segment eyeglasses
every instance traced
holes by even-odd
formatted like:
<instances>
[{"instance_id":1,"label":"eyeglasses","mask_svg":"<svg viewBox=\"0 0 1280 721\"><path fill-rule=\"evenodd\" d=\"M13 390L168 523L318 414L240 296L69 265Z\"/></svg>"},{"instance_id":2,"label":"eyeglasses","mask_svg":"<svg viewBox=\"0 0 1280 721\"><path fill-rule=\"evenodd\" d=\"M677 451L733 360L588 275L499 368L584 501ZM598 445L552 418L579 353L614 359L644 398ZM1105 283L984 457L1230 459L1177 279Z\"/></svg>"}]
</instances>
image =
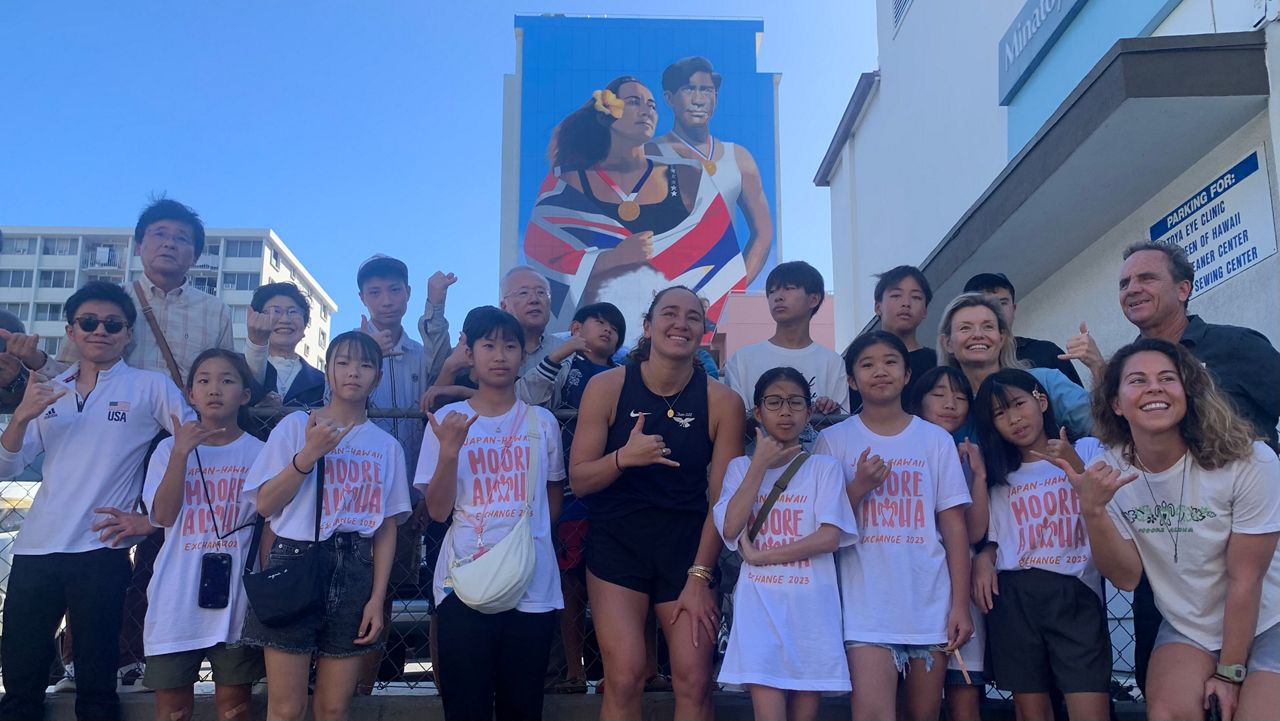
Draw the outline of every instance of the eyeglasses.
<instances>
[{"instance_id":1,"label":"eyeglasses","mask_svg":"<svg viewBox=\"0 0 1280 721\"><path fill-rule=\"evenodd\" d=\"M268 306L264 308L264 312L273 316L284 316L290 318L297 318L303 315L301 308L293 307Z\"/></svg>"},{"instance_id":2,"label":"eyeglasses","mask_svg":"<svg viewBox=\"0 0 1280 721\"><path fill-rule=\"evenodd\" d=\"M85 333L92 333L96 331L101 323L107 333L113 335L121 332L129 325L126 321L115 319L100 320L95 316L89 315L75 318L72 322L76 325Z\"/></svg>"},{"instance_id":3,"label":"eyeglasses","mask_svg":"<svg viewBox=\"0 0 1280 721\"><path fill-rule=\"evenodd\" d=\"M525 288L508 294L506 298L514 298L521 301L527 301L535 297L541 299L545 299L549 298L549 293L543 288L531 289Z\"/></svg>"},{"instance_id":4,"label":"eyeglasses","mask_svg":"<svg viewBox=\"0 0 1280 721\"><path fill-rule=\"evenodd\" d=\"M793 411L799 412L807 409L809 405L808 399L801 395L794 395L785 397L777 395L766 395L762 400L762 405L766 410L775 411L779 410L783 407L784 403Z\"/></svg>"}]
</instances>

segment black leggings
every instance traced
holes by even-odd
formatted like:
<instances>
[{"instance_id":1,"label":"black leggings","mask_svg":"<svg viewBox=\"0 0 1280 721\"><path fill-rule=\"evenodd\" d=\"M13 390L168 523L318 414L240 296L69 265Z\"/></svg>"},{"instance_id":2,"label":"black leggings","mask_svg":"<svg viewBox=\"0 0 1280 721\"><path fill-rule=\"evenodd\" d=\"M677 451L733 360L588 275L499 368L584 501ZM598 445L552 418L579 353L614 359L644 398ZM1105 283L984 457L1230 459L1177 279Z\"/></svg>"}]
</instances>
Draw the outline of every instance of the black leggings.
<instances>
[{"instance_id":1,"label":"black leggings","mask_svg":"<svg viewBox=\"0 0 1280 721\"><path fill-rule=\"evenodd\" d=\"M542 719L544 684L556 620L555 611L532 613L513 610L495 614L484 614L473 610L451 594L438 608L438 677L445 719L455 721L482 721L495 718L505 721L538 721Z\"/></svg>"}]
</instances>

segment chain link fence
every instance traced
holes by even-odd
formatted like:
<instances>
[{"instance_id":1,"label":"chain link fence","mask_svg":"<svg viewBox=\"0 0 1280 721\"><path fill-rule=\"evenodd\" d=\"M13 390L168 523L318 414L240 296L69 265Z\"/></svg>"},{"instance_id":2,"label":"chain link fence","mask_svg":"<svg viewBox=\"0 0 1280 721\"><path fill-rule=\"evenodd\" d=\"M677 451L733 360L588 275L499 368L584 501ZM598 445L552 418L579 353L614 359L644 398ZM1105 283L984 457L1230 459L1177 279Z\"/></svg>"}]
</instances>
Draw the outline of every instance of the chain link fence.
<instances>
[{"instance_id":1,"label":"chain link fence","mask_svg":"<svg viewBox=\"0 0 1280 721\"><path fill-rule=\"evenodd\" d=\"M435 523L401 530L392 578L386 647L380 655L370 655L360 692L435 692L431 653L432 578L447 525ZM562 563L562 582L566 603L545 678L548 693L589 693L602 678L603 670L585 589L585 564L573 548L589 530L588 520L571 528L559 527L554 535ZM4 596L12 560L12 545L41 482L41 458L14 478L0 480L0 603ZM1134 638L1130 594L1107 587L1107 608L1113 651L1113 697L1120 702L1140 700L1133 674ZM128 592L120 661L126 684L138 682L143 661L142 633L148 565L160 545L144 543L131 551L139 572ZM725 552L720 558L722 619L716 662L723 656L733 615L732 593L740 565L739 556ZM662 633L651 623L649 649L650 691L670 690L669 673ZM250 414L253 425L250 432L265 439L277 421L295 408L254 408ZM65 666L74 666L66 631L57 638L59 662L50 671L50 683L67 685ZM398 418L425 425L425 415L416 409L371 410L370 418ZM570 408L556 411L567 441L571 442L576 413ZM818 430L844 419L845 416L816 416L805 437L811 440ZM1008 699L1007 695L988 688L989 699ZM202 684L211 682L207 665L202 674ZM748 448L755 437L753 428L748 428Z\"/></svg>"}]
</instances>

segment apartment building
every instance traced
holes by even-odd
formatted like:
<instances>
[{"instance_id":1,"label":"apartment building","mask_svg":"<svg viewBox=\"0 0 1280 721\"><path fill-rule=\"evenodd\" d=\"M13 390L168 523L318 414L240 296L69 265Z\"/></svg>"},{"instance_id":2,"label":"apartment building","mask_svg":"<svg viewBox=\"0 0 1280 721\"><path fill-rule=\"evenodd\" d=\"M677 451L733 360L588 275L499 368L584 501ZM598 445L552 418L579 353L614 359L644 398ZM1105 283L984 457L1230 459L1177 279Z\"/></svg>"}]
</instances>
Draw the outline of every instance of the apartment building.
<instances>
[{"instance_id":1,"label":"apartment building","mask_svg":"<svg viewBox=\"0 0 1280 721\"><path fill-rule=\"evenodd\" d=\"M44 351L56 354L64 338L63 303L75 289L90 281L131 282L142 275L141 259L136 255L131 228L2 226L0 244L0 308L18 316L31 332L40 334ZM207 228L204 252L189 273L193 287L221 298L232 308L236 347L242 351L246 340L247 309L254 289L263 283L292 281L312 300L312 319L297 352L315 367L324 368L324 352L330 337L330 319L337 310L336 304L273 230L264 228Z\"/></svg>"}]
</instances>

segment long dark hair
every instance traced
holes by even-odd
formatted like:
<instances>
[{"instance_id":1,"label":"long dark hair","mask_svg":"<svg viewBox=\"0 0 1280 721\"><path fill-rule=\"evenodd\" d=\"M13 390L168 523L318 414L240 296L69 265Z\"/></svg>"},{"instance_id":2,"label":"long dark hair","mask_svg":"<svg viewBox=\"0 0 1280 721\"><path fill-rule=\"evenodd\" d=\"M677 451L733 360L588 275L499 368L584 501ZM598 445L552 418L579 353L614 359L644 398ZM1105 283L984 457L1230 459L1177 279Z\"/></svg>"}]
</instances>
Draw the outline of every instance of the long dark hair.
<instances>
[{"instance_id":1,"label":"long dark hair","mask_svg":"<svg viewBox=\"0 0 1280 721\"><path fill-rule=\"evenodd\" d=\"M561 121L554 130L548 149L548 158L552 166L567 170L582 170L592 167L607 156L611 145L609 127L616 121L612 115L596 110L593 97ZM644 85L636 77L625 75L611 80L605 88L616 95L624 83L632 82Z\"/></svg>"},{"instance_id":2,"label":"long dark hair","mask_svg":"<svg viewBox=\"0 0 1280 721\"><path fill-rule=\"evenodd\" d=\"M1019 389L1033 396L1048 397L1034 376L1021 369L1002 369L988 376L981 385L971 408L971 416L974 420L980 447L986 467L989 487L1008 485L1008 475L1022 465L1021 451L1001 435L994 425L994 412L999 408L1005 408L1012 401L1012 389ZM1050 438L1058 437L1060 429L1055 417L1051 403L1046 403L1046 407L1042 414L1043 432Z\"/></svg>"},{"instance_id":3,"label":"long dark hair","mask_svg":"<svg viewBox=\"0 0 1280 721\"><path fill-rule=\"evenodd\" d=\"M673 291L682 290L698 298L697 294L687 286L681 285L674 285L663 289L655 294L649 307L642 317L643 321L652 323L653 313L659 302L664 295ZM636 347L629 353L628 358L633 362L638 363L649 359L652 344L651 339L642 335L638 341ZM698 339L705 333L705 315L703 321L703 330L697 333ZM695 353L694 361L695 367L701 368L701 364Z\"/></svg>"},{"instance_id":4,"label":"long dark hair","mask_svg":"<svg viewBox=\"0 0 1280 721\"><path fill-rule=\"evenodd\" d=\"M1108 362L1101 381L1095 384L1091 395L1095 434L1104 445L1118 449L1131 465L1136 461L1132 434L1128 421L1113 410L1126 362L1140 352L1158 352L1170 359L1180 378L1186 398L1186 413L1179 423L1179 429L1184 442L1198 465L1209 470L1220 468L1234 461L1249 458L1253 451L1253 442L1258 436L1251 424L1241 418L1227 399L1217 388L1208 370L1184 347L1161 339L1143 338L1119 349ZM1256 379L1260 383L1273 383L1277 380Z\"/></svg>"},{"instance_id":5,"label":"long dark hair","mask_svg":"<svg viewBox=\"0 0 1280 721\"><path fill-rule=\"evenodd\" d=\"M244 388L249 392L251 398L256 397L258 390L258 386L247 363L242 355L233 351L220 348L210 348L200 353L193 362L187 375L186 382L186 390L189 397L194 385L194 379L201 366L206 362L215 358L220 358L228 362L240 377ZM237 414L237 425L246 432L250 431L251 427L248 411L249 403L244 403L239 406Z\"/></svg>"}]
</instances>

